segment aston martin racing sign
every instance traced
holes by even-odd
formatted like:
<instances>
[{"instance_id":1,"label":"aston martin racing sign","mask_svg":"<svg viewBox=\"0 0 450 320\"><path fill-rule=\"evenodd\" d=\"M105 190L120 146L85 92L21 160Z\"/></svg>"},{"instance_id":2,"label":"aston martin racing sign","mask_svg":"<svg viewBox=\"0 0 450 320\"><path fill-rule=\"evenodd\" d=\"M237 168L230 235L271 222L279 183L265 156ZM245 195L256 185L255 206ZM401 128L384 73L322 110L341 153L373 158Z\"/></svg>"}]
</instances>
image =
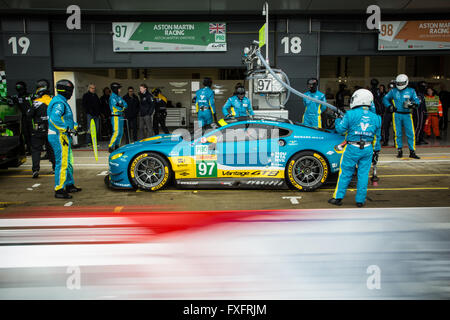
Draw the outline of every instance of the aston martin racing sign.
<instances>
[{"instance_id":1,"label":"aston martin racing sign","mask_svg":"<svg viewBox=\"0 0 450 320\"><path fill-rule=\"evenodd\" d=\"M381 22L381 27L379 35L378 48L380 50L450 50L450 20L430 20L428 21L387 21Z\"/></svg>"},{"instance_id":2,"label":"aston martin racing sign","mask_svg":"<svg viewBox=\"0 0 450 320\"><path fill-rule=\"evenodd\" d=\"M113 44L114 52L187 52L210 51L227 51L226 36L226 23L210 22L128 22L112 22L113 34Z\"/></svg>"}]
</instances>

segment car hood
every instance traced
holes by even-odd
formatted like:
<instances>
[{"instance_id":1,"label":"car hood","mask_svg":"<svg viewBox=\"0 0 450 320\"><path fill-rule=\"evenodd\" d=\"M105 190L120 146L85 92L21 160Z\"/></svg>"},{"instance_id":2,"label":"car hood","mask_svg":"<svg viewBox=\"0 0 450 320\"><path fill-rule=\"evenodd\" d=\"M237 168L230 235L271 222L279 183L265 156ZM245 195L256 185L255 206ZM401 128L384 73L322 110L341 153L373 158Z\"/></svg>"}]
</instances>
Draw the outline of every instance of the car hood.
<instances>
[{"instance_id":1,"label":"car hood","mask_svg":"<svg viewBox=\"0 0 450 320\"><path fill-rule=\"evenodd\" d=\"M160 135L154 136L147 138L141 140L127 145L123 146L115 151L114 152L114 153L125 152L125 151L133 149L137 147L158 145L160 144L169 145L173 145L179 143L183 140L181 135L169 134L162 134Z\"/></svg>"}]
</instances>

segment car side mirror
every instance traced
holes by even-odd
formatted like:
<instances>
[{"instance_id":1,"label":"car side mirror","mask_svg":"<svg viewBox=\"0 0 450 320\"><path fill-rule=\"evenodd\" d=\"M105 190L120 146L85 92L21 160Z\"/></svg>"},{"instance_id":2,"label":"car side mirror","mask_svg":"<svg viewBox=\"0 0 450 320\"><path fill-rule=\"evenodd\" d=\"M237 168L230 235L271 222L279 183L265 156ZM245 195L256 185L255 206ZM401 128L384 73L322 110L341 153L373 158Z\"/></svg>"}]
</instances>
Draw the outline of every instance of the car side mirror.
<instances>
[{"instance_id":1,"label":"car side mirror","mask_svg":"<svg viewBox=\"0 0 450 320\"><path fill-rule=\"evenodd\" d=\"M216 144L218 140L217 137L218 136L213 135L207 138L207 142L212 144Z\"/></svg>"}]
</instances>

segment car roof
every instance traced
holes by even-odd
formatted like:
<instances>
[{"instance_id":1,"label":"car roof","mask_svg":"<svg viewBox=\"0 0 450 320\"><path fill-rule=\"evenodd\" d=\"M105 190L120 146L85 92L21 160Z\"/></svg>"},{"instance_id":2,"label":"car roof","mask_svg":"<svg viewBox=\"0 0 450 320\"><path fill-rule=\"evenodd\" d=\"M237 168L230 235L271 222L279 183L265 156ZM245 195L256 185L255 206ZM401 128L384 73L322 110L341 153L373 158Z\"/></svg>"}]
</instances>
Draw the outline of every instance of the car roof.
<instances>
[{"instance_id":1,"label":"car roof","mask_svg":"<svg viewBox=\"0 0 450 320\"><path fill-rule=\"evenodd\" d=\"M229 125L239 124L246 123L257 123L270 125L293 126L308 128L324 132L331 132L328 129L312 127L304 125L298 122L294 122L291 120L283 118L266 116L255 116L251 117L241 117L233 118L225 120L224 118L218 122L219 127L225 127ZM223 119L226 123L227 124L221 125L220 124Z\"/></svg>"}]
</instances>

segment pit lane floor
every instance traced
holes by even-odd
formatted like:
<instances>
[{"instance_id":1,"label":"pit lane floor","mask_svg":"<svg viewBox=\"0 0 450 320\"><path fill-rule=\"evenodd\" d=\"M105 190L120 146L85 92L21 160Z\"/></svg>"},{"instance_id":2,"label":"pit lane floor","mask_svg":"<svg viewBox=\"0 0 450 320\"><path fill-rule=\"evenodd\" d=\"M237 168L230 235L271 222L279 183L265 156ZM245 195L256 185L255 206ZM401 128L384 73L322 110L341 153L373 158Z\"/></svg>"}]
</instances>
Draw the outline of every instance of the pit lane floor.
<instances>
[{"instance_id":1,"label":"pit lane floor","mask_svg":"<svg viewBox=\"0 0 450 320\"><path fill-rule=\"evenodd\" d=\"M169 210L243 210L285 209L302 208L331 208L327 201L332 195L335 187L336 177L314 192L301 192L285 190L181 190L172 186L157 192L145 192L132 190L116 191L107 189L103 181L108 169L107 164L108 152L100 151L98 163L94 159L91 151L74 150L74 174L76 185L82 187L83 191L73 196L70 200L54 199L53 194L54 176L49 174L50 164L45 160L41 160L41 176L37 179L31 179L31 159L27 157L27 162L19 168L0 170L0 213L27 207L58 206L111 206L121 210L128 206L163 207ZM378 167L379 182L377 186L369 185L367 208L397 207L448 206L450 198L450 147L419 147L417 152L421 157L420 161L407 158L397 159L393 148L383 148ZM354 207L355 184L352 184L344 201L344 207Z\"/></svg>"},{"instance_id":2,"label":"pit lane floor","mask_svg":"<svg viewBox=\"0 0 450 320\"><path fill-rule=\"evenodd\" d=\"M417 149L422 160L396 159L392 148L384 148L379 165L380 185L369 188L367 207L360 210L354 207L354 191L349 192L341 209L326 203L335 188L332 182L315 192L244 190L179 190L172 187L158 192L115 191L107 190L103 182L108 154L102 151L98 164L93 160L91 151L75 151L75 180L84 190L69 200L53 199L53 176L47 174L50 166L43 160L40 179L31 179L29 160L23 167L0 172L0 299L382 299L450 299L450 190L450 147ZM371 277L377 271L379 279Z\"/></svg>"}]
</instances>

